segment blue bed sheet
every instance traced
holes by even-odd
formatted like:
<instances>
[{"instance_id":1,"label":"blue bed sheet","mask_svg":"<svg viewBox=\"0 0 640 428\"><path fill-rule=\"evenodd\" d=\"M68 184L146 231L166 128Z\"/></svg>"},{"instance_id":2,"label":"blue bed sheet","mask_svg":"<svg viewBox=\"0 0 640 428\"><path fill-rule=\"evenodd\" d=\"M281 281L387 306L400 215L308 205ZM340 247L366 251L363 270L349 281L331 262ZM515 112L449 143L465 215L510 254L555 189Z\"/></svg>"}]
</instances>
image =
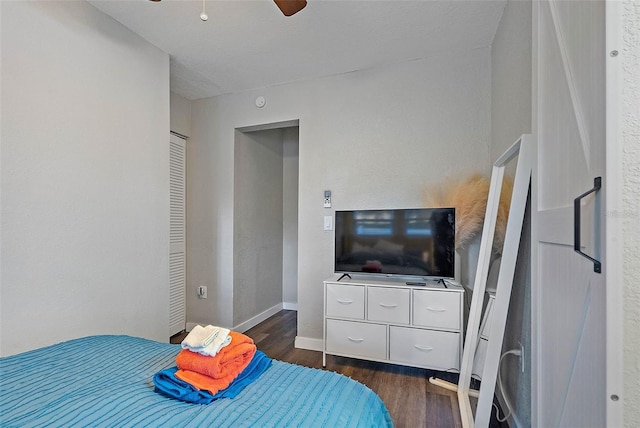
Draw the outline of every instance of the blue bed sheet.
<instances>
[{"instance_id":1,"label":"blue bed sheet","mask_svg":"<svg viewBox=\"0 0 640 428\"><path fill-rule=\"evenodd\" d=\"M386 407L377 395L367 387L340 374L309 368L274 360L272 366L233 399L222 399L203 405L182 402L154 392L153 377L156 372L174 365L180 346L127 336L90 336L0 359L0 427L161 427L391 427L392 423Z\"/></svg>"}]
</instances>

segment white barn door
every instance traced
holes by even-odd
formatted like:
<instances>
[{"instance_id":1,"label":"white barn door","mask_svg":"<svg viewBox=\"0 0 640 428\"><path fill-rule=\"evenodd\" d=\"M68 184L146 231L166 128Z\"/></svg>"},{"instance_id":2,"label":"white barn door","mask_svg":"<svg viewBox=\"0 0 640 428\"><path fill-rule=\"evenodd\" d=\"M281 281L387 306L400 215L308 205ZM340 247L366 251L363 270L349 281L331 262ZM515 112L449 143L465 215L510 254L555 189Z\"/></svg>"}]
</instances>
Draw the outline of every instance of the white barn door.
<instances>
[{"instance_id":1,"label":"white barn door","mask_svg":"<svg viewBox=\"0 0 640 428\"><path fill-rule=\"evenodd\" d=\"M537 166L535 170L533 198L534 215L533 220L534 246L532 250L533 266L532 322L533 330L532 351L533 365L532 418L533 426L548 427L606 427L606 286L604 272L599 274L595 263L573 250L577 237L580 251L602 262L602 272L607 268L603 247L605 240L604 189L591 192L580 201L578 213L574 209L574 199L593 189L596 176L605 181L605 1L550 1L533 1L534 105L534 132L537 139ZM576 236L574 224L579 214L581 226Z\"/></svg>"},{"instance_id":2,"label":"white barn door","mask_svg":"<svg viewBox=\"0 0 640 428\"><path fill-rule=\"evenodd\" d=\"M184 139L172 134L170 134L170 169L170 244L169 267L170 300L169 307L170 312L169 319L169 337L184 330L186 326L186 283L185 254L186 244L185 221L185 157L186 143Z\"/></svg>"}]
</instances>

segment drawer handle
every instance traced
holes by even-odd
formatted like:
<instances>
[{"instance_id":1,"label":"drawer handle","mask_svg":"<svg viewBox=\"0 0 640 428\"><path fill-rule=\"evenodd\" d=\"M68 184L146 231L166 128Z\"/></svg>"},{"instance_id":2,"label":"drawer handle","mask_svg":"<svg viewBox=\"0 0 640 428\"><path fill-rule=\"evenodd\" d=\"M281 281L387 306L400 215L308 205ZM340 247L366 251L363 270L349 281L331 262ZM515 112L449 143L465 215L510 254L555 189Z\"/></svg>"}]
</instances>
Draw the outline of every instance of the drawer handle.
<instances>
[{"instance_id":1,"label":"drawer handle","mask_svg":"<svg viewBox=\"0 0 640 428\"><path fill-rule=\"evenodd\" d=\"M435 348L431 347L426 347L418 345L414 345L415 348L422 351L431 351Z\"/></svg>"},{"instance_id":2,"label":"drawer handle","mask_svg":"<svg viewBox=\"0 0 640 428\"><path fill-rule=\"evenodd\" d=\"M380 306L386 308L393 308L397 307L397 304L389 304L379 303Z\"/></svg>"},{"instance_id":3,"label":"drawer handle","mask_svg":"<svg viewBox=\"0 0 640 428\"><path fill-rule=\"evenodd\" d=\"M351 300L345 300L337 299L337 302L343 304L350 304L354 302Z\"/></svg>"},{"instance_id":4,"label":"drawer handle","mask_svg":"<svg viewBox=\"0 0 640 428\"><path fill-rule=\"evenodd\" d=\"M427 307L426 309L433 312L445 312L446 310L445 308L437 307Z\"/></svg>"},{"instance_id":5,"label":"drawer handle","mask_svg":"<svg viewBox=\"0 0 640 428\"><path fill-rule=\"evenodd\" d=\"M347 339L353 342L361 342L365 340L362 338L353 338L349 336L348 335Z\"/></svg>"}]
</instances>

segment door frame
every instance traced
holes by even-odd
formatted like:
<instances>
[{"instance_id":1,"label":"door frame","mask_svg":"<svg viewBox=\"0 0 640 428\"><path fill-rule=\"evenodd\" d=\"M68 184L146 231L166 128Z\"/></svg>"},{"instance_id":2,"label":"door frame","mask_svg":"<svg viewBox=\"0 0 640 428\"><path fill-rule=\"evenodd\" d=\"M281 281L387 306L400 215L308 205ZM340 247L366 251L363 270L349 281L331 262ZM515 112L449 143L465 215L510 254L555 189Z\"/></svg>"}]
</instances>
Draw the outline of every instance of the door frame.
<instances>
[{"instance_id":1,"label":"door frame","mask_svg":"<svg viewBox=\"0 0 640 428\"><path fill-rule=\"evenodd\" d=\"M623 182L622 133L620 114L622 103L622 58L618 53L622 51L623 43L623 5L621 1L606 1L605 7L606 85L606 164L605 199L605 224L606 230L605 251L607 264L605 268L606 300L606 374L607 426L623 426L624 401L623 397L624 383L624 366L623 362L624 346L624 291L623 200L622 196Z\"/></svg>"}]
</instances>

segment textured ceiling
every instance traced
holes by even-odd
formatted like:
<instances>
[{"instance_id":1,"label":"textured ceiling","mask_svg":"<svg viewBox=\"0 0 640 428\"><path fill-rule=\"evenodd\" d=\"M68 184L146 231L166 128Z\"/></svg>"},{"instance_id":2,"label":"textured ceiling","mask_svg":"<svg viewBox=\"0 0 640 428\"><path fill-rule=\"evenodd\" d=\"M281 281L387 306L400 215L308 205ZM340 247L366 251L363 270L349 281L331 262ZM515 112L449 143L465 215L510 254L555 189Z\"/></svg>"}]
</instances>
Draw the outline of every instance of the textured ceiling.
<instances>
[{"instance_id":1,"label":"textured ceiling","mask_svg":"<svg viewBox=\"0 0 640 428\"><path fill-rule=\"evenodd\" d=\"M201 22L202 1L164 0L158 3L145 0L113 1L89 0L92 4L170 55L171 59L171 90L191 100L335 74L388 65L423 58L437 58L439 53L447 51L461 51L491 46L506 0L418 0L414 1L404 0L309 0L306 8L291 17L285 17L271 0L238 0L230 1L206 0L205 6L209 19Z\"/></svg>"}]
</instances>

